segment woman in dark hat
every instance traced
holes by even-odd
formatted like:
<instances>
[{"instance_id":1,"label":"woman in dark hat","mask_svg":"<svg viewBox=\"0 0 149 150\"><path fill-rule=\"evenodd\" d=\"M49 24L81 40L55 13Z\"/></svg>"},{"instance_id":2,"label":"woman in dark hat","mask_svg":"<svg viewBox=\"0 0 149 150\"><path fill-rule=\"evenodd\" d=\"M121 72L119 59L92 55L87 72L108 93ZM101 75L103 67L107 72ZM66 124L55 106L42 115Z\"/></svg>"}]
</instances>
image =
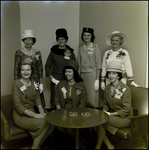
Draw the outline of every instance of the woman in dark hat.
<instances>
[{"instance_id":1,"label":"woman in dark hat","mask_svg":"<svg viewBox=\"0 0 149 150\"><path fill-rule=\"evenodd\" d=\"M36 89L40 94L41 99L42 103L42 106L45 107L45 101L43 93L43 68L41 52L38 50L32 47L36 42L36 39L34 35L32 30L28 29L23 32L23 36L22 41L23 41L25 46L20 50L17 50L15 53L14 70L14 80L19 79L19 66L21 62L24 58L29 58L30 60L33 64L34 73L33 77L35 82L36 88Z\"/></svg>"},{"instance_id":2,"label":"woman in dark hat","mask_svg":"<svg viewBox=\"0 0 149 150\"><path fill-rule=\"evenodd\" d=\"M17 126L22 129L29 131L33 139L33 143L31 149L38 149L46 139L51 133L54 129L54 127L55 126L51 125L44 120L44 116L46 115L42 106L41 99L39 93L34 89L36 88L34 83L35 83L33 76L34 74L33 65L34 65L30 58L24 58L21 62L18 68L19 72L20 78L15 80L12 89L13 101L14 105L13 116L13 120L16 125ZM35 105L37 107L38 113L35 109Z\"/></svg>"},{"instance_id":3,"label":"woman in dark hat","mask_svg":"<svg viewBox=\"0 0 149 150\"><path fill-rule=\"evenodd\" d=\"M108 63L112 61L116 61L121 62L123 71L123 79L122 77L121 81L126 84L128 80L128 84L130 84L136 87L140 86L134 82L133 73L131 62L128 51L120 47L126 42L127 38L125 34L119 31L115 31L106 37L106 44L112 47L110 48L112 49L107 50L104 55L103 58L102 66L101 79L101 86L102 90L105 90L105 85L109 84L109 80L106 77L106 70Z\"/></svg>"},{"instance_id":4,"label":"woman in dark hat","mask_svg":"<svg viewBox=\"0 0 149 150\"><path fill-rule=\"evenodd\" d=\"M58 43L58 45L55 45L52 47L46 62L45 67L46 77L49 77L51 80L51 101L50 99L51 104L51 108L55 107L54 106L55 86L60 82L60 81L64 79L63 74L63 68L68 62L68 61L72 60L76 60L76 58L74 54L74 51L70 46L66 45L67 41L68 41L68 37L66 29L62 28L56 30L56 40Z\"/></svg>"},{"instance_id":5,"label":"woman in dark hat","mask_svg":"<svg viewBox=\"0 0 149 150\"><path fill-rule=\"evenodd\" d=\"M85 85L82 78L80 76L78 72L79 66L77 62L73 60L70 60L67 65L64 66L63 72L64 80L60 81L56 88L55 99L54 104L56 107L56 109L70 108L77 107L86 107L87 98L87 94ZM75 129L71 129L67 128L58 127L59 130L70 135L74 138L75 138ZM81 137L80 145L81 147L85 147L85 145L83 143L84 140L83 139L82 141L83 137Z\"/></svg>"},{"instance_id":6,"label":"woman in dark hat","mask_svg":"<svg viewBox=\"0 0 149 150\"><path fill-rule=\"evenodd\" d=\"M101 61L100 50L96 43L95 45L94 42L93 44L95 38L94 34L94 30L91 28L83 28L82 34L81 37L84 42L84 45L79 48L77 56L77 60L79 64L80 68L80 74L84 81L87 89L87 101L88 105L95 108L99 108L102 105L99 99L99 81L101 65Z\"/></svg>"},{"instance_id":7,"label":"woman in dark hat","mask_svg":"<svg viewBox=\"0 0 149 150\"><path fill-rule=\"evenodd\" d=\"M110 80L110 84L107 85L104 92L104 100L103 111L109 115L109 120L102 126L112 134L115 135L118 129L120 128L129 127L131 122L131 120L130 118L133 114L132 106L131 101L131 93L130 88L121 81L122 76L122 72L123 72L121 63L117 61L112 61L108 63L106 71L106 77ZM114 149L114 147L111 143L106 135L105 134L104 141L108 149Z\"/></svg>"}]
</instances>

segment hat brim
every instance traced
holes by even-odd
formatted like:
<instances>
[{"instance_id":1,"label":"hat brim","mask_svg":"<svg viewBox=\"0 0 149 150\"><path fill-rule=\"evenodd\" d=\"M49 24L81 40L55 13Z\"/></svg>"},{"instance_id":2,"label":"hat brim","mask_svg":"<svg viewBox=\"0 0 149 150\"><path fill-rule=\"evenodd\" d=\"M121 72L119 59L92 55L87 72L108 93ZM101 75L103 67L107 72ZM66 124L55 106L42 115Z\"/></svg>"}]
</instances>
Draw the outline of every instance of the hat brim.
<instances>
[{"instance_id":1,"label":"hat brim","mask_svg":"<svg viewBox=\"0 0 149 150\"><path fill-rule=\"evenodd\" d=\"M113 33L111 34L106 37L106 44L110 46L111 46L111 37L115 35L119 35L123 37L124 39L123 44L126 42L127 38L125 34L123 33Z\"/></svg>"},{"instance_id":2,"label":"hat brim","mask_svg":"<svg viewBox=\"0 0 149 150\"><path fill-rule=\"evenodd\" d=\"M105 71L110 72L117 72L122 73L122 70L113 68L107 68L107 70Z\"/></svg>"},{"instance_id":3,"label":"hat brim","mask_svg":"<svg viewBox=\"0 0 149 150\"><path fill-rule=\"evenodd\" d=\"M36 38L32 36L30 36L22 38L22 41L27 38L32 38L36 39Z\"/></svg>"}]
</instances>

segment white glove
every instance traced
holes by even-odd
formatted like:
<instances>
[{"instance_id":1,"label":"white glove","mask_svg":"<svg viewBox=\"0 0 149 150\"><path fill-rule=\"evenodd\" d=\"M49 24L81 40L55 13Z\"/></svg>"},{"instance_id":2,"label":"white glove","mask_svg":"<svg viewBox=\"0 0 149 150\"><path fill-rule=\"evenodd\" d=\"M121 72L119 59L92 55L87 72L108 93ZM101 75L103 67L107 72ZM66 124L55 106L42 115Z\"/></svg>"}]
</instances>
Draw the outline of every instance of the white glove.
<instances>
[{"instance_id":1,"label":"white glove","mask_svg":"<svg viewBox=\"0 0 149 150\"><path fill-rule=\"evenodd\" d=\"M99 89L99 80L95 80L94 85L94 87L93 87L95 91L98 91Z\"/></svg>"},{"instance_id":2,"label":"white glove","mask_svg":"<svg viewBox=\"0 0 149 150\"><path fill-rule=\"evenodd\" d=\"M107 112L106 110L102 110L109 115L110 117L110 112Z\"/></svg>"},{"instance_id":3,"label":"white glove","mask_svg":"<svg viewBox=\"0 0 149 150\"><path fill-rule=\"evenodd\" d=\"M101 82L101 89L104 90L105 90L105 83L103 82Z\"/></svg>"},{"instance_id":4,"label":"white glove","mask_svg":"<svg viewBox=\"0 0 149 150\"><path fill-rule=\"evenodd\" d=\"M57 85L60 81L55 79L55 77L54 79L53 77L51 81L55 84Z\"/></svg>"},{"instance_id":5,"label":"white glove","mask_svg":"<svg viewBox=\"0 0 149 150\"><path fill-rule=\"evenodd\" d=\"M39 84L39 87L40 95L43 91L43 84Z\"/></svg>"},{"instance_id":6,"label":"white glove","mask_svg":"<svg viewBox=\"0 0 149 150\"><path fill-rule=\"evenodd\" d=\"M137 85L133 80L130 85L133 85L135 87L139 87L138 83Z\"/></svg>"}]
</instances>

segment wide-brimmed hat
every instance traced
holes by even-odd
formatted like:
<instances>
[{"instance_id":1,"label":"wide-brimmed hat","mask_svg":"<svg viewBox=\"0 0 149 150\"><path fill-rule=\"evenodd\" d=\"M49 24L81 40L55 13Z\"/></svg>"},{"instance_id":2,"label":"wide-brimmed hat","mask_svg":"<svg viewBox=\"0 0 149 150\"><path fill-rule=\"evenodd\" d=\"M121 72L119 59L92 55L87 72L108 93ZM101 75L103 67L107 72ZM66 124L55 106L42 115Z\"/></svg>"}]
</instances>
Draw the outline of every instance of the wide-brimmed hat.
<instances>
[{"instance_id":1,"label":"wide-brimmed hat","mask_svg":"<svg viewBox=\"0 0 149 150\"><path fill-rule=\"evenodd\" d=\"M111 33L111 34L106 37L106 44L110 46L111 46L111 37L115 35L119 35L123 37L124 41L123 39L123 44L126 42L127 38L125 34L119 31L115 31Z\"/></svg>"},{"instance_id":2,"label":"wide-brimmed hat","mask_svg":"<svg viewBox=\"0 0 149 150\"><path fill-rule=\"evenodd\" d=\"M23 34L22 40L26 39L24 38L30 38L28 37L33 38L35 39L34 35L33 34L33 30L28 29L24 31Z\"/></svg>"},{"instance_id":3,"label":"wide-brimmed hat","mask_svg":"<svg viewBox=\"0 0 149 150\"><path fill-rule=\"evenodd\" d=\"M118 61L112 61L108 63L106 71L108 72L109 71L122 73L122 64Z\"/></svg>"},{"instance_id":4,"label":"wide-brimmed hat","mask_svg":"<svg viewBox=\"0 0 149 150\"><path fill-rule=\"evenodd\" d=\"M79 63L78 65L77 61L73 60L69 60L67 64L64 66L66 67L70 66L73 67L77 72L79 68Z\"/></svg>"},{"instance_id":5,"label":"wide-brimmed hat","mask_svg":"<svg viewBox=\"0 0 149 150\"><path fill-rule=\"evenodd\" d=\"M67 31L66 29L62 28L58 29L57 29L55 33L56 35L56 41L59 37L63 37L67 40L68 40Z\"/></svg>"},{"instance_id":6,"label":"wide-brimmed hat","mask_svg":"<svg viewBox=\"0 0 149 150\"><path fill-rule=\"evenodd\" d=\"M94 34L94 29L86 27L84 27L82 31L82 33L87 32L93 34Z\"/></svg>"}]
</instances>

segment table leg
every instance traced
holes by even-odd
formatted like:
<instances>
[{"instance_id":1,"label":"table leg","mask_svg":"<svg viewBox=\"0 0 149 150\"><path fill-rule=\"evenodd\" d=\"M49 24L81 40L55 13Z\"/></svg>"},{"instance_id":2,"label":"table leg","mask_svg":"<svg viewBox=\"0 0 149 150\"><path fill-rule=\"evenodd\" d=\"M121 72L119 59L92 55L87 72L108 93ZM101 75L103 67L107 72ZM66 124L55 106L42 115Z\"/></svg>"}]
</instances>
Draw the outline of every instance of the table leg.
<instances>
[{"instance_id":1,"label":"table leg","mask_svg":"<svg viewBox=\"0 0 149 150\"><path fill-rule=\"evenodd\" d=\"M75 145L76 149L79 149L79 129L76 129L76 140L75 144L77 145Z\"/></svg>"}]
</instances>

